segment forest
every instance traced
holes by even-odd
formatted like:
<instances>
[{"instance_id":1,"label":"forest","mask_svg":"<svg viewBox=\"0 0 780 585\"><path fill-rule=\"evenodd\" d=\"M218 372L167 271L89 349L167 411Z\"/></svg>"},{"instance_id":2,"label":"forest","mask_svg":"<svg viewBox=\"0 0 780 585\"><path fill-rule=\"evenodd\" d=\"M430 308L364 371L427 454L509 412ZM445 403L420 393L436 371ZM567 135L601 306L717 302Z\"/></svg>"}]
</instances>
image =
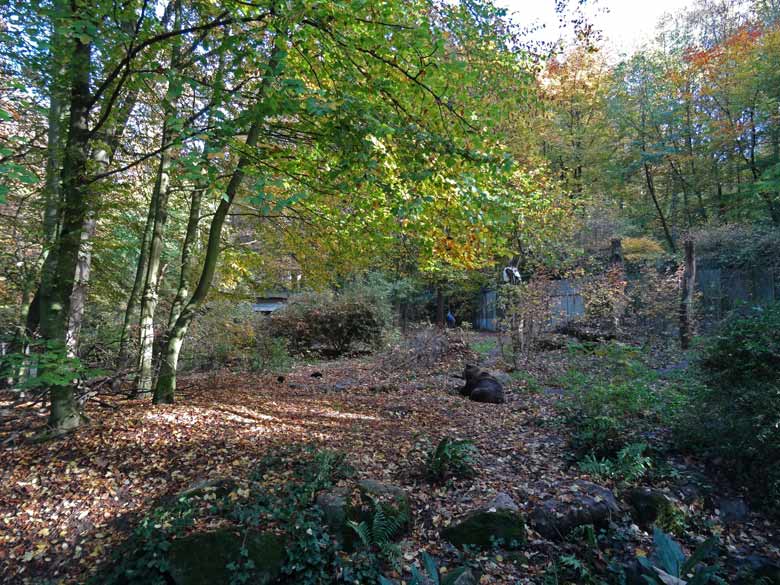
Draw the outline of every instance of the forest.
<instances>
[{"instance_id":1,"label":"forest","mask_svg":"<svg viewBox=\"0 0 780 585\"><path fill-rule=\"evenodd\" d=\"M645 26L648 40L617 53L591 9L608 10L613 0L551 0L560 30L545 37L519 1L469 0L1 0L0 5L0 582L12 585L204 585L273 584L484 585L780 585L780 2L776 0L692 0Z\"/></svg>"}]
</instances>

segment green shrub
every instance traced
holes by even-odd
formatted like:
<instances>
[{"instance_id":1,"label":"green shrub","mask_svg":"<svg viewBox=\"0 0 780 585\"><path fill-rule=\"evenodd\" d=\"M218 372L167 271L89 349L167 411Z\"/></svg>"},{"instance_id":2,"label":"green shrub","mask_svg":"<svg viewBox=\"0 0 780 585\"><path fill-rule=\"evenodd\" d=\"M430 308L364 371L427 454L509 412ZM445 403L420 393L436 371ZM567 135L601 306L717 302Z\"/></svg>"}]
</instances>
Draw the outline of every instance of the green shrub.
<instances>
[{"instance_id":1,"label":"green shrub","mask_svg":"<svg viewBox=\"0 0 780 585\"><path fill-rule=\"evenodd\" d=\"M388 311L380 299L360 292L350 292L342 294L309 294L291 299L285 307L275 312L269 321L271 335L287 339L291 349L298 353L305 353L314 351L334 355L343 355L359 346L376 348L381 345L385 329L388 323Z\"/></svg>"},{"instance_id":2,"label":"green shrub","mask_svg":"<svg viewBox=\"0 0 780 585\"><path fill-rule=\"evenodd\" d=\"M212 370L228 367L233 369L280 373L289 370L293 361L288 351L286 339L270 335L267 317L253 311L250 304L218 301L209 304L205 313L194 321L186 341L186 351L183 355L185 370Z\"/></svg>"},{"instance_id":3,"label":"green shrub","mask_svg":"<svg viewBox=\"0 0 780 585\"><path fill-rule=\"evenodd\" d=\"M705 341L696 364L697 382L686 385L688 403L684 413L677 421L675 435L683 446L704 450L713 456L727 460L735 478L741 480L751 488L754 495L770 504L776 513L780 513L780 408L780 303L763 309L756 309L747 315L735 316L727 320L712 337Z\"/></svg>"},{"instance_id":4,"label":"green shrub","mask_svg":"<svg viewBox=\"0 0 780 585\"><path fill-rule=\"evenodd\" d=\"M588 374L575 370L569 372L562 382L566 392L563 400L559 406L573 430L572 445L580 457L590 454L599 458L615 456L652 417L656 417L663 404L651 386L657 378L656 374L643 363L638 349L618 342L603 346L595 346L590 357L596 357L597 361L586 366ZM575 348L575 352L588 348Z\"/></svg>"}]
</instances>

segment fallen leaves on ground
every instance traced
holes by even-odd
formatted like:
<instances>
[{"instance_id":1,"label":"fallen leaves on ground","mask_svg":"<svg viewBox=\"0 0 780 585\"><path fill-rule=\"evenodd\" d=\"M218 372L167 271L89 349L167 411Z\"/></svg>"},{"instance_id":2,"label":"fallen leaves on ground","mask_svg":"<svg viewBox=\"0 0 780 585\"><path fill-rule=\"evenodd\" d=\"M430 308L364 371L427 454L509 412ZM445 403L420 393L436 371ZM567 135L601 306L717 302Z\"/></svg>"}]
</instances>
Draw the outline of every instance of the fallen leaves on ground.
<instances>
[{"instance_id":1,"label":"fallen leaves on ground","mask_svg":"<svg viewBox=\"0 0 780 585\"><path fill-rule=\"evenodd\" d=\"M246 477L259 458L291 444L311 444L344 451L360 477L377 479L405 486L413 500L414 531L402 544L406 564L416 561L422 549L451 560L454 551L439 539L440 528L503 491L527 511L545 497L567 496L557 488L582 475L567 463L566 437L560 426L552 423L557 392L531 394L517 381L508 391L507 405L487 405L467 401L454 392L458 382L452 378L468 355L460 357L424 370L387 373L376 367L377 359L366 357L299 367L281 382L275 377L222 371L185 377L177 404L164 406L112 397L87 406L91 424L59 440L38 444L23 442L0 451L0 570L3 583L79 583L97 567L156 501L209 478ZM426 483L419 472L416 443L421 436L434 443L445 436L473 440L480 451L475 479L451 481L439 486ZM515 583L541 573L564 545L549 543L530 529L528 545L520 555L485 553L477 557L484 571L483 583ZM727 545L777 554L777 528L767 522L743 525L725 534ZM540 356L534 373L542 381L566 359L563 351ZM43 413L32 406L9 426L28 425ZM649 535L637 530L635 547L644 551L649 545Z\"/></svg>"}]
</instances>

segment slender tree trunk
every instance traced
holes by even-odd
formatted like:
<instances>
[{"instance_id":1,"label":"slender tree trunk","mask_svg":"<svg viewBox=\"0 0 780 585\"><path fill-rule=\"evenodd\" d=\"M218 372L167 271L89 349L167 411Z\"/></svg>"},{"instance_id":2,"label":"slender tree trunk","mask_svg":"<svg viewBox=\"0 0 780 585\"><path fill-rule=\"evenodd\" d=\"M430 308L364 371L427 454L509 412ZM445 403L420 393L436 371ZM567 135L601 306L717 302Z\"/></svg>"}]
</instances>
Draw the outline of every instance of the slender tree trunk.
<instances>
[{"instance_id":1,"label":"slender tree trunk","mask_svg":"<svg viewBox=\"0 0 780 585\"><path fill-rule=\"evenodd\" d=\"M680 340L682 349L688 349L693 335L693 312L694 292L696 272L696 266L694 248L694 243L689 240L684 243L685 259L685 265L681 286L681 301L679 314L680 320Z\"/></svg>"},{"instance_id":2,"label":"slender tree trunk","mask_svg":"<svg viewBox=\"0 0 780 585\"><path fill-rule=\"evenodd\" d=\"M178 361L181 349L189 326L206 298L213 279L220 250L221 233L228 212L246 174L246 168L257 153L242 153L239 157L236 167L216 210L211 222L203 267L198 283L192 297L185 306L177 319L161 353L160 369L154 391L154 403L172 403L174 399ZM282 51L279 45L275 44L268 63L268 74L264 76L258 97L258 103L262 103L272 81L281 69ZM265 114L259 113L249 129L245 143L246 149L253 149L257 144Z\"/></svg>"},{"instance_id":3,"label":"slender tree trunk","mask_svg":"<svg viewBox=\"0 0 780 585\"><path fill-rule=\"evenodd\" d=\"M198 230L203 196L208 187L208 177L206 176L196 185L191 197L189 214L184 241L182 245L179 278L176 294L172 304L166 329L166 340L172 333L175 325L189 297L195 265L195 251L199 238ZM223 79L225 60L225 53L221 52L215 78L215 91L219 93ZM203 148L203 165L209 165L209 145L207 141ZM211 125L211 117L208 124Z\"/></svg>"},{"instance_id":4,"label":"slender tree trunk","mask_svg":"<svg viewBox=\"0 0 780 585\"><path fill-rule=\"evenodd\" d=\"M676 248L674 241L670 232L668 224L659 203L656 192L651 172L648 164L644 163L644 169L647 186L659 218L667 241L672 252L676 252Z\"/></svg>"},{"instance_id":5,"label":"slender tree trunk","mask_svg":"<svg viewBox=\"0 0 780 585\"><path fill-rule=\"evenodd\" d=\"M155 209L153 226L151 236L148 259L144 281L144 290L141 300L140 337L138 370L139 374L136 386L136 395L150 394L153 384L154 324L154 317L158 299L158 285L160 278L161 258L164 241L164 230L167 219L167 211L169 188L170 155L165 151L161 156L152 201ZM170 128L164 128L163 135L164 144L170 139Z\"/></svg>"},{"instance_id":6,"label":"slender tree trunk","mask_svg":"<svg viewBox=\"0 0 780 585\"><path fill-rule=\"evenodd\" d=\"M436 323L438 327L443 328L445 327L444 296L441 287L436 288Z\"/></svg>"},{"instance_id":7,"label":"slender tree trunk","mask_svg":"<svg viewBox=\"0 0 780 585\"><path fill-rule=\"evenodd\" d=\"M120 335L118 359L118 369L125 370L129 363L130 353L129 349L130 333L130 325L138 305L143 279L146 272L148 257L149 240L154 220L154 206L150 205L140 245L139 256L136 268L136 272L133 284L124 314L123 323Z\"/></svg>"},{"instance_id":8,"label":"slender tree trunk","mask_svg":"<svg viewBox=\"0 0 780 585\"><path fill-rule=\"evenodd\" d=\"M161 152L151 203L154 209L154 218L149 246L148 258L141 299L141 315L139 331L140 335L138 371L139 372L134 395L141 396L152 394L154 371L153 366L155 333L154 328L154 319L158 301L159 285L161 278L161 260L164 244L164 232L167 221L170 186L170 169L173 153L171 148L166 148ZM161 136L161 144L163 148L176 137L171 121L175 118L177 94L170 79L163 102L164 121ZM169 71L176 72L179 68L180 58L178 41L172 46ZM179 29L181 21L181 2L177 0L174 4L175 15L173 29Z\"/></svg>"},{"instance_id":9,"label":"slender tree trunk","mask_svg":"<svg viewBox=\"0 0 780 585\"><path fill-rule=\"evenodd\" d=\"M191 199L189 215L184 242L182 243L180 276L176 294L172 305L166 330L170 333L179 317L189 296L192 278L195 267L195 249L198 239L198 229L200 218L201 205L205 187L194 189Z\"/></svg>"},{"instance_id":10,"label":"slender tree trunk","mask_svg":"<svg viewBox=\"0 0 780 585\"><path fill-rule=\"evenodd\" d=\"M70 299L66 338L66 345L69 357L78 357L78 344L85 311L89 282L91 273L92 241L96 231L97 221L93 210L91 210L86 220L81 233L81 240L73 288Z\"/></svg>"}]
</instances>

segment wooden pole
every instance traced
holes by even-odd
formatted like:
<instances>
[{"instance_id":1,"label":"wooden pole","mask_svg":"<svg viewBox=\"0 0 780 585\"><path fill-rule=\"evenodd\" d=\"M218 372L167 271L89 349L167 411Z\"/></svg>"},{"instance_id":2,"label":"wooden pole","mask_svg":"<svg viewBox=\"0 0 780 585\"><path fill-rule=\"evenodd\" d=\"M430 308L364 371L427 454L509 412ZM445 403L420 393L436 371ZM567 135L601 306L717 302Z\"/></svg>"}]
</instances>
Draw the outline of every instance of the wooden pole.
<instances>
[{"instance_id":1,"label":"wooden pole","mask_svg":"<svg viewBox=\"0 0 780 585\"><path fill-rule=\"evenodd\" d=\"M624 263L622 249L622 244L621 239L617 238L611 240L610 265L612 267L617 267L622 268Z\"/></svg>"},{"instance_id":2,"label":"wooden pole","mask_svg":"<svg viewBox=\"0 0 780 585\"><path fill-rule=\"evenodd\" d=\"M679 316L680 318L680 341L682 350L688 349L693 335L693 305L695 284L696 266L694 245L693 241L689 240L684 243L685 262L684 267L684 271L681 284L681 299Z\"/></svg>"}]
</instances>

